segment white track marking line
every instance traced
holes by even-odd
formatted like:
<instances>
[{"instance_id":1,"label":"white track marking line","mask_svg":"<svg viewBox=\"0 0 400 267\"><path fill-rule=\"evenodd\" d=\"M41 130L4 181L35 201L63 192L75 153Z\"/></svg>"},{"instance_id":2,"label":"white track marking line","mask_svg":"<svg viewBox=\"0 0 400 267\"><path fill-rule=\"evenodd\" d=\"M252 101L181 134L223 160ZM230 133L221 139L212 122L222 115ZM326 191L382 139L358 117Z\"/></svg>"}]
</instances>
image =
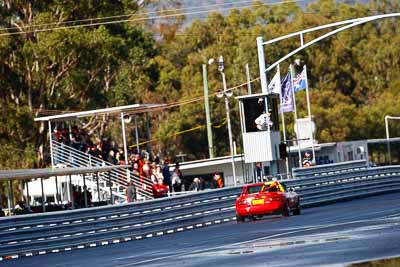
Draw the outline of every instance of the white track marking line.
<instances>
[{"instance_id":1,"label":"white track marking line","mask_svg":"<svg viewBox=\"0 0 400 267\"><path fill-rule=\"evenodd\" d=\"M286 232L267 236L240 242L218 246L201 250L197 250L195 254L198 254L223 248L227 247L243 245L243 244L250 243L272 238L281 237L287 235L316 230L333 227L365 222L380 221L388 220L388 218L380 218L376 219L372 219L358 220L354 221L334 224L311 226L307 228L303 229ZM189 252L185 252L177 254L145 260L139 262L122 265L115 265L121 267L125 267L139 265L148 263L152 262L161 261L166 259L179 257L189 255L194 253L191 251ZM118 259L123 259L122 257Z\"/></svg>"}]
</instances>

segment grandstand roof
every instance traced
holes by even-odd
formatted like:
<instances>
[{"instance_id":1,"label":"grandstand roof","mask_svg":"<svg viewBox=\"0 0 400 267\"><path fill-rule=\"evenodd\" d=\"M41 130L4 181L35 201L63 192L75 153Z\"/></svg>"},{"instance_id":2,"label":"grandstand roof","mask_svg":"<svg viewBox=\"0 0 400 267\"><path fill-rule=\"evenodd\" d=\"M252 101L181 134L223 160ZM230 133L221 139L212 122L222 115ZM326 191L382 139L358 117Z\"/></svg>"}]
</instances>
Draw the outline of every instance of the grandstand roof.
<instances>
[{"instance_id":1,"label":"grandstand roof","mask_svg":"<svg viewBox=\"0 0 400 267\"><path fill-rule=\"evenodd\" d=\"M157 108L165 106L167 104L134 104L130 105L115 107L86 111L67 113L62 114L35 118L34 121L60 121L73 120L86 117L90 117L98 115L110 114L114 114L123 112L126 114L147 112Z\"/></svg>"}]
</instances>

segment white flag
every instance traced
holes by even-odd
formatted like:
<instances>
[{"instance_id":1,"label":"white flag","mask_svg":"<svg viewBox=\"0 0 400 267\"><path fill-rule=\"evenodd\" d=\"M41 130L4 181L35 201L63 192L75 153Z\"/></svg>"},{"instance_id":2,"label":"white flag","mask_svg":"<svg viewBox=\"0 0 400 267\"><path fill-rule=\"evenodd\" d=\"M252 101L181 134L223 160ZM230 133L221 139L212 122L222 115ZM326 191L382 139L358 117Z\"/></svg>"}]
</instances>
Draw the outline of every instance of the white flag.
<instances>
[{"instance_id":1,"label":"white flag","mask_svg":"<svg viewBox=\"0 0 400 267\"><path fill-rule=\"evenodd\" d=\"M279 70L278 70L271 81L270 82L268 86L268 92L270 93L281 94L281 83L280 74Z\"/></svg>"}]
</instances>

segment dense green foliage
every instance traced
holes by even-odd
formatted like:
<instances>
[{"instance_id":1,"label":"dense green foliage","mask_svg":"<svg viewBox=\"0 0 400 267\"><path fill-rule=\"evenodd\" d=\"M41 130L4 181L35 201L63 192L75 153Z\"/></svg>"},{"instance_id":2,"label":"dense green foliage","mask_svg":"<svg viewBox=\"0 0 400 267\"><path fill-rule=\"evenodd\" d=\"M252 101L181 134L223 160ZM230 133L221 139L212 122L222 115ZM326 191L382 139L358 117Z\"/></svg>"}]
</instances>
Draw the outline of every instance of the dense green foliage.
<instances>
[{"instance_id":1,"label":"dense green foliage","mask_svg":"<svg viewBox=\"0 0 400 267\"><path fill-rule=\"evenodd\" d=\"M144 1L141 7L131 1L103 1L99 0L71 2L52 0L45 1L3 0L0 4L0 26L7 29L0 31L0 146L0 168L15 168L43 166L47 163L37 151L47 152L47 125L33 122L33 117L65 111L85 110L137 103L173 103L200 97L203 93L202 64L221 55L225 57L228 88L246 82L245 65L250 64L252 78L259 76L255 37L262 36L266 40L299 30L345 19L400 11L398 0L371 1L367 4L345 4L330 0L321 0L311 3L304 10L293 3L266 6L256 2L252 8L232 9L227 16L211 12L205 20L195 20L179 30L179 25L185 25L182 19L174 18L155 25L142 21L40 32L31 32L33 25L52 23L60 27L66 21L125 14L135 14L151 1ZM317 140L321 142L384 137L384 115L398 115L400 106L399 96L400 40L399 17L366 24L338 34L305 50L281 66L282 76L286 71L289 63L297 57L308 66L312 109L317 125ZM187 154L189 160L208 157L207 141L205 128L179 135L172 134L205 124L204 106L202 100L193 103L150 113L154 152L172 156L180 152ZM115 141L120 142L119 124L111 116L77 122L95 136L113 135ZM265 48L269 65L298 46L300 40L292 39ZM228 148L226 127L214 128L214 142L218 156L226 155ZM210 97L212 123L217 125L224 121L225 111L223 100ZM208 66L210 91L214 93L223 87L216 64ZM231 98L233 128L238 150L241 142L237 101ZM296 94L300 118L306 115L305 92ZM286 114L289 135L293 135L292 114ZM141 119L141 138L145 140L145 119ZM236 95L243 94L248 90L245 86L234 91ZM180 8L179 1L173 1L167 8ZM260 85L255 81L252 92L260 92ZM305 36L306 41L322 33L311 33ZM8 32L27 32L14 35L3 35ZM400 128L393 126L393 132Z\"/></svg>"}]
</instances>

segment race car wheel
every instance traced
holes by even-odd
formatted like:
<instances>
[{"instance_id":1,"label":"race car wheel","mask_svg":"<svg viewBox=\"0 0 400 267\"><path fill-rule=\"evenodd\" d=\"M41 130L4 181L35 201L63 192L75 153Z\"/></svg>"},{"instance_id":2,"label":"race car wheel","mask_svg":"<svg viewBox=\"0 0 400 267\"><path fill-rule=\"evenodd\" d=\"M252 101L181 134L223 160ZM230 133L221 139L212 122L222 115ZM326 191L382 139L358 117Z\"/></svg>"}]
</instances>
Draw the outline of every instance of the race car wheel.
<instances>
[{"instance_id":1,"label":"race car wheel","mask_svg":"<svg viewBox=\"0 0 400 267\"><path fill-rule=\"evenodd\" d=\"M286 217L290 216L290 211L288 203L287 202L283 208L282 213L282 215Z\"/></svg>"},{"instance_id":2,"label":"race car wheel","mask_svg":"<svg viewBox=\"0 0 400 267\"><path fill-rule=\"evenodd\" d=\"M293 215L300 215L301 213L301 209L299 205L294 211L293 209Z\"/></svg>"},{"instance_id":3,"label":"race car wheel","mask_svg":"<svg viewBox=\"0 0 400 267\"><path fill-rule=\"evenodd\" d=\"M239 223L243 223L245 220L245 218L241 216L237 215L236 216L236 221Z\"/></svg>"}]
</instances>

